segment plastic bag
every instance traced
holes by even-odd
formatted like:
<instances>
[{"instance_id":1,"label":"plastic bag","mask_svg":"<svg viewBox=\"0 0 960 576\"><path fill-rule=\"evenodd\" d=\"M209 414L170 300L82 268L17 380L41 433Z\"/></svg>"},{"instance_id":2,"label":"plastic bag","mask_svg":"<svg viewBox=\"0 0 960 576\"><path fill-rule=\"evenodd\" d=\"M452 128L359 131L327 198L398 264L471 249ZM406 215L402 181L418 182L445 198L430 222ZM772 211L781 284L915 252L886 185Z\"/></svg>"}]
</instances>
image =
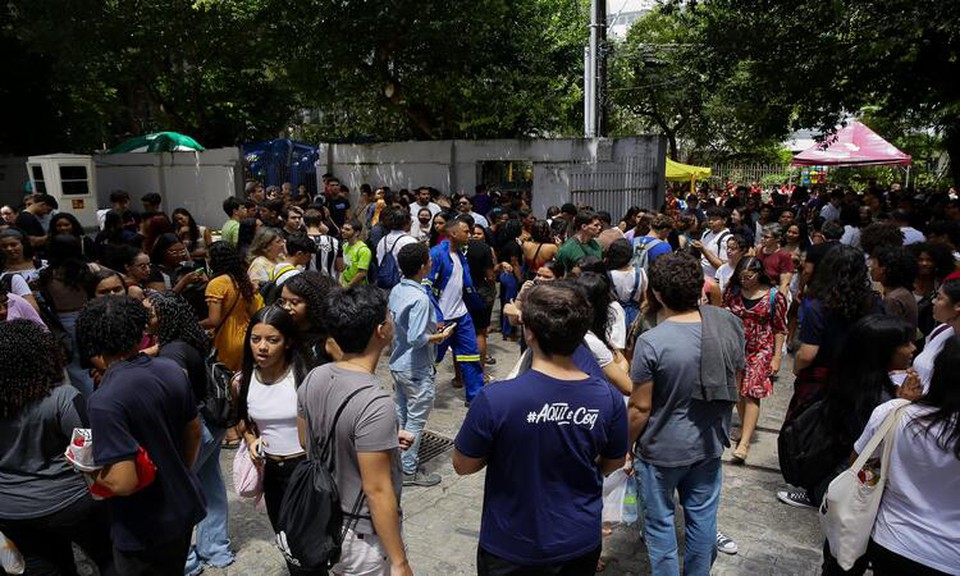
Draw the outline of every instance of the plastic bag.
<instances>
[{"instance_id":1,"label":"plastic bag","mask_svg":"<svg viewBox=\"0 0 960 576\"><path fill-rule=\"evenodd\" d=\"M1 531L0 534L0 568L8 574L17 575L25 573L25 562L23 557L13 542L7 538Z\"/></svg>"},{"instance_id":2,"label":"plastic bag","mask_svg":"<svg viewBox=\"0 0 960 576\"><path fill-rule=\"evenodd\" d=\"M618 469L605 478L603 484L603 495L602 522L618 523L622 521L623 517L623 503L628 481L628 477L624 469Z\"/></svg>"},{"instance_id":3,"label":"plastic bag","mask_svg":"<svg viewBox=\"0 0 960 576\"><path fill-rule=\"evenodd\" d=\"M263 475L262 468L257 467L250 456L248 447L245 441L237 449L233 464L233 477L235 490L240 497L259 499L263 496Z\"/></svg>"}]
</instances>

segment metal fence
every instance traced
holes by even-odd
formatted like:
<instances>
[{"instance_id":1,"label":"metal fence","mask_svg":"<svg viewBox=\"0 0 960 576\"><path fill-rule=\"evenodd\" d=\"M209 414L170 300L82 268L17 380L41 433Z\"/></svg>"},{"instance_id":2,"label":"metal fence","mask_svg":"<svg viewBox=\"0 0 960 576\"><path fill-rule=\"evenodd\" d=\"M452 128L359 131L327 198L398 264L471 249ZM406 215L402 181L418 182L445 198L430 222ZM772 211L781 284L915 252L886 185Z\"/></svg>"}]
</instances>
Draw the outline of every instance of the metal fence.
<instances>
[{"instance_id":1,"label":"metal fence","mask_svg":"<svg viewBox=\"0 0 960 576\"><path fill-rule=\"evenodd\" d=\"M726 178L731 182L738 184L749 184L755 182L761 183L766 179L789 179L798 170L788 165L752 163L754 164L718 164L712 166L712 179L720 180Z\"/></svg>"},{"instance_id":2,"label":"metal fence","mask_svg":"<svg viewBox=\"0 0 960 576\"><path fill-rule=\"evenodd\" d=\"M608 211L615 220L620 218L632 205L652 210L657 208L657 198L659 175L656 157L626 157L623 162L604 162L593 164L582 164L573 166L570 171L570 184L572 203L579 205L588 205L599 211Z\"/></svg>"}]
</instances>

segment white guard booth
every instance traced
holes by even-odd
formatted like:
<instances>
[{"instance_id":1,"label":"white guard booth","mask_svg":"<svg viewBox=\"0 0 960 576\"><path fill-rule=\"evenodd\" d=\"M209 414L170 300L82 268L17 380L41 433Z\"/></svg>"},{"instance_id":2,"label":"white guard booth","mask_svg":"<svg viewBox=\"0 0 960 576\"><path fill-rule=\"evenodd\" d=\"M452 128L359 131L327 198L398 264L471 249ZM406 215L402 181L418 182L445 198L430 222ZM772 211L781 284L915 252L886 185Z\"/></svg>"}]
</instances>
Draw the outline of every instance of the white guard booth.
<instances>
[{"instance_id":1,"label":"white guard booth","mask_svg":"<svg viewBox=\"0 0 960 576\"><path fill-rule=\"evenodd\" d=\"M28 157L26 165L34 193L48 193L59 202L60 210L73 213L87 230L97 229L97 196L96 173L92 156L72 154L52 154Z\"/></svg>"}]
</instances>

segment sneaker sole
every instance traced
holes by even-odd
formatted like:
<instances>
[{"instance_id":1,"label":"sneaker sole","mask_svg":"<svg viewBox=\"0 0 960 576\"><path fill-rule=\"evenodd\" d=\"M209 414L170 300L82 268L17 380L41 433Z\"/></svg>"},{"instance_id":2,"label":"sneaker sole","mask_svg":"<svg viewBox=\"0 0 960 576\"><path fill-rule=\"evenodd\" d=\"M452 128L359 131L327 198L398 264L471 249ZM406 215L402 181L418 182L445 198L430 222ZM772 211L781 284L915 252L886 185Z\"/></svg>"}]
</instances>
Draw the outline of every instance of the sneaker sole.
<instances>
[{"instance_id":1,"label":"sneaker sole","mask_svg":"<svg viewBox=\"0 0 960 576\"><path fill-rule=\"evenodd\" d=\"M814 508L813 503L799 502L795 501L788 498L789 497L782 496L778 494L777 498L783 503L790 506L800 508Z\"/></svg>"}]
</instances>

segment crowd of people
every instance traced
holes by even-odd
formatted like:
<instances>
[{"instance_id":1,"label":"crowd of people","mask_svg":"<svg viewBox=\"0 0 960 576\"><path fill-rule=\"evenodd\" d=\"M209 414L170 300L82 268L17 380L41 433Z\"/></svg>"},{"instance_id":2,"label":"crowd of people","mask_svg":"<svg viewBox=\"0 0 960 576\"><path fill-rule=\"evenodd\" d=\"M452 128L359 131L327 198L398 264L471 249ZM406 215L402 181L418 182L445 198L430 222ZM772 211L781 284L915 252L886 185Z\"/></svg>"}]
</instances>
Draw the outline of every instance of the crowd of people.
<instances>
[{"instance_id":1,"label":"crowd of people","mask_svg":"<svg viewBox=\"0 0 960 576\"><path fill-rule=\"evenodd\" d=\"M486 470L477 563L478 574L589 574L605 570L602 485L610 472L625 470L637 487L642 531L653 575L709 574L718 552L736 554L738 544L718 529L723 455L735 466L749 461L763 401L778 387L791 398L783 429L816 423L817 449L797 456L780 450L787 486L776 497L794 507L818 507L831 482L865 447L897 398L912 402L898 425L889 478L867 553L847 572L824 543L823 574L950 574L960 563L960 392L953 375L960 362L960 201L954 193L921 195L894 186L889 189L707 187L687 196L670 189L658 210L632 207L620 217L567 203L534 215L528 194L476 188L473 195L360 186L359 202L337 178L325 174L320 192L248 182L243 198L227 197L219 234L179 207L167 213L158 194L146 194L137 213L127 192L115 191L93 237L48 194L29 195L23 207L2 207L0 225L0 531L23 553L27 574L76 574L72 545L79 546L103 574L192 574L233 563L221 450L233 449L259 480L254 490L281 542L284 507L304 462L330 462L344 517L341 551L328 568L336 575L413 574L403 541L402 489L437 486L443 479L420 463L419 448L438 390L437 367L451 350L456 388L468 410L455 442L453 468L460 476ZM79 474L63 455L77 428L90 430L95 470ZM210 408L211 365L227 370L234 417L228 422ZM487 340L496 332L517 354L493 358ZM308 568L286 551L290 574L327 574L327 567ZM488 366L516 362L507 379L494 383ZM684 513L682 547L674 527L677 503ZM390 369L389 383L375 374L381 361Z\"/></svg>"}]
</instances>

